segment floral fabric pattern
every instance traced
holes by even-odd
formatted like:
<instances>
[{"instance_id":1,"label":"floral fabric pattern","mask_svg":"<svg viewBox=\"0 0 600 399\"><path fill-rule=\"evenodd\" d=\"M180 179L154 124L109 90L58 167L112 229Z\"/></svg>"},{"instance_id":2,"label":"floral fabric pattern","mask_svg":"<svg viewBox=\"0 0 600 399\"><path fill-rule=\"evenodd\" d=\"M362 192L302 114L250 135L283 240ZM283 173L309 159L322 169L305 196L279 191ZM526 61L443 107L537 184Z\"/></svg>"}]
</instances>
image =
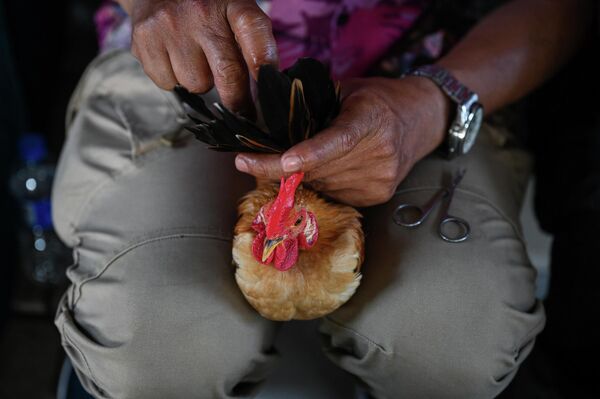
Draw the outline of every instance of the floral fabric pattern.
<instances>
[{"instance_id":1,"label":"floral fabric pattern","mask_svg":"<svg viewBox=\"0 0 600 399\"><path fill-rule=\"evenodd\" d=\"M281 67L286 68L290 66L300 57L311 57L316 58L330 66L332 75L336 79L341 79L362 76L380 60L390 48L413 26L431 1L424 0L259 0L258 4L271 17L280 55ZM131 23L129 18L114 0L105 0L95 16L101 53L116 48L130 48Z\"/></svg>"},{"instance_id":2,"label":"floral fabric pattern","mask_svg":"<svg viewBox=\"0 0 600 399\"><path fill-rule=\"evenodd\" d=\"M316 58L330 66L333 77L339 79L361 76L386 53L390 46L399 40L414 24L424 10L428 2L411 0L270 0L268 11L273 23L273 29L278 45L282 69L292 65L297 58L305 56Z\"/></svg>"},{"instance_id":3,"label":"floral fabric pattern","mask_svg":"<svg viewBox=\"0 0 600 399\"><path fill-rule=\"evenodd\" d=\"M95 14L94 18L97 34L100 53L115 49L128 49L131 45L131 35L132 31L129 17L121 7L114 0L104 0L102 4Z\"/></svg>"}]
</instances>

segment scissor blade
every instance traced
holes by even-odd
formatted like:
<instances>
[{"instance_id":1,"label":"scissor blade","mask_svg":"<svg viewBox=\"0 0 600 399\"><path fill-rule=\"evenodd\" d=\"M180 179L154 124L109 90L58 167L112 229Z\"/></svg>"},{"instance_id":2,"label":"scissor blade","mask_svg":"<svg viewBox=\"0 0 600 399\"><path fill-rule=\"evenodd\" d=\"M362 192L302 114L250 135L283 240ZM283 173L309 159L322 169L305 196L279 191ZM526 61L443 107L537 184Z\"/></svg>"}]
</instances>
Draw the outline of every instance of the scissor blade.
<instances>
[{"instance_id":1,"label":"scissor blade","mask_svg":"<svg viewBox=\"0 0 600 399\"><path fill-rule=\"evenodd\" d=\"M463 178L466 173L466 169L463 168L457 172L453 180L451 188L453 189L461 182Z\"/></svg>"}]
</instances>

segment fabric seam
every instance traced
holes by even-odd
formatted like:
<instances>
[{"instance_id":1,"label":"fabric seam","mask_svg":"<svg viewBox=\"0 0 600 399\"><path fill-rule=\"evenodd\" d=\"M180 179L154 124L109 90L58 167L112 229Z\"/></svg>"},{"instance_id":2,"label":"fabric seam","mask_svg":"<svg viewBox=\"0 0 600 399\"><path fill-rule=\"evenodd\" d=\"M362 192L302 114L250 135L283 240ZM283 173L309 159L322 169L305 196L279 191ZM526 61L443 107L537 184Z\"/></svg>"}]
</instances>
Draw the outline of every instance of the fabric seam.
<instances>
[{"instance_id":1,"label":"fabric seam","mask_svg":"<svg viewBox=\"0 0 600 399\"><path fill-rule=\"evenodd\" d=\"M92 371L88 361L86 357L82 351L75 345L74 341L65 328L66 321L67 320L63 321L62 330L63 335L67 340L70 346L77 351L82 358L89 373L93 383L103 391L105 390L102 388L103 384L99 383L99 381Z\"/></svg>"},{"instance_id":2,"label":"fabric seam","mask_svg":"<svg viewBox=\"0 0 600 399\"><path fill-rule=\"evenodd\" d=\"M151 243L181 238L202 238L226 242L231 242L231 240L207 234L199 233L178 233L180 234L175 234L151 238L139 242L129 246L115 255L115 256L110 259L98 273L91 277L86 278L77 284L77 298L74 299L72 306L73 311L82 296L82 289L85 284L101 277L108 269L111 265L131 251Z\"/></svg>"}]
</instances>

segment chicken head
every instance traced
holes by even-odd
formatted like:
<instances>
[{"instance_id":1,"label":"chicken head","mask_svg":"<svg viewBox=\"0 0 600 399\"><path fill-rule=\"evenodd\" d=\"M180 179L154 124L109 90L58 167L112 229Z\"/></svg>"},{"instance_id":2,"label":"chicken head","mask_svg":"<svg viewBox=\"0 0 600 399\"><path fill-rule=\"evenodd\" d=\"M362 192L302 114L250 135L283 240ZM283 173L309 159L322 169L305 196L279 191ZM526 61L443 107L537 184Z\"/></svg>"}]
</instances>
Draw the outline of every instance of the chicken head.
<instances>
[{"instance_id":1,"label":"chicken head","mask_svg":"<svg viewBox=\"0 0 600 399\"><path fill-rule=\"evenodd\" d=\"M262 207L252 222L252 227L257 233L252 245L252 253L256 260L265 265L273 264L275 268L281 271L287 271L297 263L299 250L310 249L316 242L318 238L318 225L314 214L300 205L295 204L295 193L303 178L303 172L292 174L287 180L282 177L279 192L276 198Z\"/></svg>"}]
</instances>

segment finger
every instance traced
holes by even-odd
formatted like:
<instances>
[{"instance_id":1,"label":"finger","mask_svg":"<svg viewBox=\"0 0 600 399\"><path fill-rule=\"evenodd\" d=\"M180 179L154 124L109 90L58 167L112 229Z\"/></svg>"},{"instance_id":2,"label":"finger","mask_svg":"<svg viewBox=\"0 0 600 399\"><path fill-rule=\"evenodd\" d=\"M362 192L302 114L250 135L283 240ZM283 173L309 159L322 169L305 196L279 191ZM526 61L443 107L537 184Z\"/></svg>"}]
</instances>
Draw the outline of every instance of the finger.
<instances>
[{"instance_id":1,"label":"finger","mask_svg":"<svg viewBox=\"0 0 600 399\"><path fill-rule=\"evenodd\" d=\"M385 143L378 140L365 139L349 153L322 166L305 173L305 181L318 180L339 176L348 172L358 172L359 176L371 175L376 179L382 178L387 179L391 173L390 171L398 171L399 167L407 163L401 161L397 154L394 146Z\"/></svg>"},{"instance_id":2,"label":"finger","mask_svg":"<svg viewBox=\"0 0 600 399\"><path fill-rule=\"evenodd\" d=\"M287 151L282 157L282 168L285 172L290 173L300 171L308 172L320 167L344 156L354 149L363 138L369 133L368 129L363 128L357 119L357 115L361 113L361 104L354 102L350 102L343 105L339 116L334 120L332 125L312 138L298 144Z\"/></svg>"},{"instance_id":3,"label":"finger","mask_svg":"<svg viewBox=\"0 0 600 399\"><path fill-rule=\"evenodd\" d=\"M241 54L235 42L233 35L229 27L214 27L210 32L203 33L203 37L198 40L205 54L213 76L214 82L222 102L229 109L235 111L243 111L251 108L251 102L248 73Z\"/></svg>"},{"instance_id":4,"label":"finger","mask_svg":"<svg viewBox=\"0 0 600 399\"><path fill-rule=\"evenodd\" d=\"M230 2L227 9L227 18L231 28L240 47L247 66L255 81L258 76L258 70L261 65L268 64L278 65L277 45L272 30L271 21L263 11L253 2L239 0Z\"/></svg>"},{"instance_id":5,"label":"finger","mask_svg":"<svg viewBox=\"0 0 600 399\"><path fill-rule=\"evenodd\" d=\"M382 203L383 201L379 198L372 195L367 192L361 190L351 189L345 189L341 190L337 190L329 191L322 193L326 196L338 202L346 204L355 207L366 207Z\"/></svg>"},{"instance_id":6,"label":"finger","mask_svg":"<svg viewBox=\"0 0 600 399\"><path fill-rule=\"evenodd\" d=\"M169 54L171 65L178 83L184 87L189 91L193 93L206 93L213 87L213 78L207 61L204 53L199 45L192 41L186 45L178 44L169 46Z\"/></svg>"},{"instance_id":7,"label":"finger","mask_svg":"<svg viewBox=\"0 0 600 399\"><path fill-rule=\"evenodd\" d=\"M163 44L150 41L143 45L139 45L134 42L132 46L132 53L140 62L147 76L159 87L165 90L172 90L177 83L171 64L168 52Z\"/></svg>"},{"instance_id":8,"label":"finger","mask_svg":"<svg viewBox=\"0 0 600 399\"><path fill-rule=\"evenodd\" d=\"M371 167L378 167L375 165L367 164L357 156L353 154L349 154L333 161L332 161L321 167L313 169L309 172L305 172L305 176L304 180L308 182L316 180L328 180L334 177L336 177L347 172L363 172Z\"/></svg>"},{"instance_id":9,"label":"finger","mask_svg":"<svg viewBox=\"0 0 600 399\"><path fill-rule=\"evenodd\" d=\"M361 169L345 170L336 174L332 174L325 177L315 179L311 175L311 180L304 179L315 191L326 192L357 188L357 182L366 181L371 181L371 177L369 176L367 167ZM368 174L364 174L366 170Z\"/></svg>"},{"instance_id":10,"label":"finger","mask_svg":"<svg viewBox=\"0 0 600 399\"><path fill-rule=\"evenodd\" d=\"M280 154L259 154L244 153L236 155L235 164L237 169L242 172L250 174L260 179L279 180L284 174L281 168L280 158Z\"/></svg>"}]
</instances>

